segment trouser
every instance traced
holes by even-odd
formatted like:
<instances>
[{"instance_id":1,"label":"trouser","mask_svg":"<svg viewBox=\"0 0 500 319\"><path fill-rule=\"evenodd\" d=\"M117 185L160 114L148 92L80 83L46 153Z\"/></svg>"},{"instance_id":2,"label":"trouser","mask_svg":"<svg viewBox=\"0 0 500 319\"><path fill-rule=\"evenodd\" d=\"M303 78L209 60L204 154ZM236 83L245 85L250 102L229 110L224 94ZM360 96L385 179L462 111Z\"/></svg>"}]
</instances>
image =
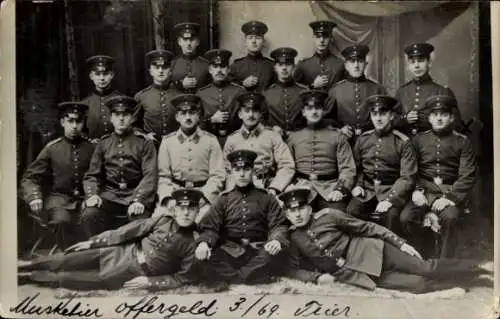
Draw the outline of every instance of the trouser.
<instances>
[{"instance_id":1,"label":"trouser","mask_svg":"<svg viewBox=\"0 0 500 319\"><path fill-rule=\"evenodd\" d=\"M347 201L343 200L335 202L328 201L323 198L320 194L318 194L311 203L311 207L313 208L313 211L318 211L325 208L330 208L339 210L343 212L345 212L346 211Z\"/></svg>"},{"instance_id":2,"label":"trouser","mask_svg":"<svg viewBox=\"0 0 500 319\"><path fill-rule=\"evenodd\" d=\"M440 234L435 234L428 228L423 228L422 225L423 218L429 210L428 206L423 207L419 207L410 201L403 209L400 216L401 227L404 234L415 246L420 248L426 256L440 257L454 257L458 238L457 233L457 222L460 215L460 209L456 206L448 207L435 214L439 217L439 223L441 227ZM437 256L435 254L436 239L440 247Z\"/></svg>"},{"instance_id":3,"label":"trouser","mask_svg":"<svg viewBox=\"0 0 500 319\"><path fill-rule=\"evenodd\" d=\"M369 221L377 223L385 227L398 234L401 234L401 232L398 221L401 208L392 206L387 212L378 214L374 214L375 209L379 202L375 197L369 201L363 202L357 198L353 197L350 201L347 207L347 213L358 218Z\"/></svg>"}]
</instances>

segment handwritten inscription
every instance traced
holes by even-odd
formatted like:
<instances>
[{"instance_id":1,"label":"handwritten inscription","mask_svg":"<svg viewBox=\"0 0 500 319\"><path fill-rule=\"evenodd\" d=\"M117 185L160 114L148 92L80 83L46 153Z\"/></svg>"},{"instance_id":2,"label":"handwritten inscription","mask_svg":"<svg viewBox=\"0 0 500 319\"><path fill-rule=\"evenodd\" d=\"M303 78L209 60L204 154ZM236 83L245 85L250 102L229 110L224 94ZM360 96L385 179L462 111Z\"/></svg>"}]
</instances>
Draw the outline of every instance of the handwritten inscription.
<instances>
[{"instance_id":1,"label":"handwritten inscription","mask_svg":"<svg viewBox=\"0 0 500 319\"><path fill-rule=\"evenodd\" d=\"M268 296L266 294L255 300L250 300L245 297L241 297L229 307L229 312L235 312L240 313L240 317L244 317L248 315L251 318L255 317L256 315L260 317L270 318L274 314L278 315L279 305L275 303L269 302L265 302L264 299Z\"/></svg>"},{"instance_id":2,"label":"handwritten inscription","mask_svg":"<svg viewBox=\"0 0 500 319\"><path fill-rule=\"evenodd\" d=\"M341 316L348 317L351 309L348 305L343 307L336 304L335 303L333 307L329 306L325 306L321 303L315 300L311 300L303 305L302 307L297 308L295 312L294 311L294 316L299 317L304 317L319 316L323 318L326 317L330 317L334 316L336 317Z\"/></svg>"}]
</instances>

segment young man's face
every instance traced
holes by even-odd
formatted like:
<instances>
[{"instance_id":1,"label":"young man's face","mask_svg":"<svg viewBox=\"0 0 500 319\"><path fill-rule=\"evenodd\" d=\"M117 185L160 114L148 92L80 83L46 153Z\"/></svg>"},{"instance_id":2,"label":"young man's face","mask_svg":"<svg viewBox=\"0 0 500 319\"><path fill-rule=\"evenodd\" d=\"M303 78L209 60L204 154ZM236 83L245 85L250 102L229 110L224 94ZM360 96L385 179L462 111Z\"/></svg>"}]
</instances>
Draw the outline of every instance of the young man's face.
<instances>
[{"instance_id":1,"label":"young man's face","mask_svg":"<svg viewBox=\"0 0 500 319\"><path fill-rule=\"evenodd\" d=\"M216 65L210 64L209 67L209 72L212 78L212 79L215 83L219 83L223 81L227 78L229 71L229 67L226 65Z\"/></svg>"},{"instance_id":2,"label":"young man's face","mask_svg":"<svg viewBox=\"0 0 500 319\"><path fill-rule=\"evenodd\" d=\"M116 133L121 134L127 131L131 128L134 121L134 117L132 113L128 111L118 110L113 110L111 113L110 119Z\"/></svg>"},{"instance_id":3,"label":"young man's face","mask_svg":"<svg viewBox=\"0 0 500 319\"><path fill-rule=\"evenodd\" d=\"M322 53L328 50L330 45L331 37L324 35L315 35L313 36L314 38L315 50L320 53Z\"/></svg>"},{"instance_id":4,"label":"young man's face","mask_svg":"<svg viewBox=\"0 0 500 319\"><path fill-rule=\"evenodd\" d=\"M261 52L262 49L264 44L264 37L260 35L254 35L250 34L245 36L245 42L248 52L253 53L257 53Z\"/></svg>"},{"instance_id":5,"label":"young man's face","mask_svg":"<svg viewBox=\"0 0 500 319\"><path fill-rule=\"evenodd\" d=\"M260 110L255 109L251 107L241 107L238 113L239 118L242 120L244 126L249 129L253 128L258 125L262 117L262 114Z\"/></svg>"},{"instance_id":6,"label":"young man's face","mask_svg":"<svg viewBox=\"0 0 500 319\"><path fill-rule=\"evenodd\" d=\"M316 105L312 106L308 105L305 105L302 110L302 114L307 121L308 125L315 124L321 121L324 115L324 108L320 105Z\"/></svg>"},{"instance_id":7,"label":"young man's face","mask_svg":"<svg viewBox=\"0 0 500 319\"><path fill-rule=\"evenodd\" d=\"M188 38L183 37L179 37L177 41L178 44L181 49L181 50L184 55L191 55L195 53L197 48L198 47L200 42L198 38L196 37L186 37Z\"/></svg>"},{"instance_id":8,"label":"young man's face","mask_svg":"<svg viewBox=\"0 0 500 319\"><path fill-rule=\"evenodd\" d=\"M277 77L280 82L286 82L291 79L293 74L294 68L294 64L290 63L277 62L274 66L274 69L276 73Z\"/></svg>"},{"instance_id":9,"label":"young man's face","mask_svg":"<svg viewBox=\"0 0 500 319\"><path fill-rule=\"evenodd\" d=\"M434 131L438 132L442 131L446 129L453 123L454 119L453 115L451 113L438 110L434 111L432 111L429 115L429 121Z\"/></svg>"},{"instance_id":10,"label":"young man's face","mask_svg":"<svg viewBox=\"0 0 500 319\"><path fill-rule=\"evenodd\" d=\"M286 211L286 216L289 221L296 227L301 227L307 224L309 221L311 217L312 211L312 207L309 205L302 205L302 206L294 208L287 208Z\"/></svg>"},{"instance_id":11,"label":"young man's face","mask_svg":"<svg viewBox=\"0 0 500 319\"><path fill-rule=\"evenodd\" d=\"M360 58L347 58L344 64L347 71L350 76L354 78L358 78L362 76L364 73L366 66L366 59Z\"/></svg>"},{"instance_id":12,"label":"young man's face","mask_svg":"<svg viewBox=\"0 0 500 319\"><path fill-rule=\"evenodd\" d=\"M394 117L394 116L391 111L387 110L372 110L370 113L370 117L375 129L378 131L384 130L389 127L390 124Z\"/></svg>"},{"instance_id":13,"label":"young man's face","mask_svg":"<svg viewBox=\"0 0 500 319\"><path fill-rule=\"evenodd\" d=\"M249 185L252 181L253 170L252 166L248 165L241 167L243 166L238 166L232 165L231 168L231 173L234 177L236 186L241 187L245 187Z\"/></svg>"},{"instance_id":14,"label":"young man's face","mask_svg":"<svg viewBox=\"0 0 500 319\"><path fill-rule=\"evenodd\" d=\"M84 118L82 115L74 113L68 113L61 118L60 123L64 130L64 135L69 139L73 139L78 137L81 136L82 131L84 124Z\"/></svg>"},{"instance_id":15,"label":"young man's face","mask_svg":"<svg viewBox=\"0 0 500 319\"><path fill-rule=\"evenodd\" d=\"M193 129L198 125L200 118L200 112L197 110L190 109L188 110L178 110L176 114L176 119L180 126L183 130L189 131Z\"/></svg>"},{"instance_id":16,"label":"young man's face","mask_svg":"<svg viewBox=\"0 0 500 319\"><path fill-rule=\"evenodd\" d=\"M152 78L154 83L160 85L166 83L169 78L171 74L171 69L168 65L164 65L160 66L155 64L151 64L149 70L149 72Z\"/></svg>"},{"instance_id":17,"label":"young man's face","mask_svg":"<svg viewBox=\"0 0 500 319\"><path fill-rule=\"evenodd\" d=\"M188 227L192 225L195 221L196 215L197 215L199 211L199 207L195 205L186 206L182 206L176 205L175 207L173 216L178 225L182 227Z\"/></svg>"},{"instance_id":18,"label":"young man's face","mask_svg":"<svg viewBox=\"0 0 500 319\"><path fill-rule=\"evenodd\" d=\"M89 75L90 78L93 83L98 90L103 90L109 87L114 77L114 72L110 70L104 71L102 71L92 70Z\"/></svg>"},{"instance_id":19,"label":"young man's face","mask_svg":"<svg viewBox=\"0 0 500 319\"><path fill-rule=\"evenodd\" d=\"M429 72L430 66L430 61L428 58L424 57L412 57L407 60L408 70L412 73L414 77L421 77L425 75Z\"/></svg>"}]
</instances>

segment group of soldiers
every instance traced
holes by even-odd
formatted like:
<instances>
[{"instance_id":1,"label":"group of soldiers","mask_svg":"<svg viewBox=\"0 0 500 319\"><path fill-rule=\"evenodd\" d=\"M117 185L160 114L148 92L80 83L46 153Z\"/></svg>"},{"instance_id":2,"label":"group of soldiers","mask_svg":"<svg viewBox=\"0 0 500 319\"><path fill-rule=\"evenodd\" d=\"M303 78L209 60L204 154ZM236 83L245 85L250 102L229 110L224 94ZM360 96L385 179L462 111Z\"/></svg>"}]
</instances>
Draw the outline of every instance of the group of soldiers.
<instances>
[{"instance_id":1,"label":"group of soldiers","mask_svg":"<svg viewBox=\"0 0 500 319\"><path fill-rule=\"evenodd\" d=\"M343 49L343 61L329 52L333 23L329 21L311 21L316 54L295 64L296 49L285 47L272 50L271 59L261 55L267 26L261 21L249 21L242 26L248 55L229 64L232 52L218 48L198 56L199 24L187 22L176 25L177 42L183 54L177 57L167 50L154 50L145 55L153 83L132 98L112 89L113 58L101 55L88 58L89 74L96 90L82 101L58 104L64 136L48 143L22 176L21 191L31 216L52 226L62 253L19 263L19 279L80 289L93 287L166 289L193 282L256 283L269 282L279 275L326 285L338 280L372 290L376 286L422 292L457 284L452 279L485 272L476 262L454 259L457 223L476 180L475 159L469 138L458 132L463 128L457 102L451 90L434 82L429 74L433 45L416 42L405 49L407 65L414 78L399 88L395 97L388 96L385 87L364 77L369 48L358 44ZM441 249L438 258L422 259L430 254L424 250L432 233L438 234Z\"/></svg>"}]
</instances>

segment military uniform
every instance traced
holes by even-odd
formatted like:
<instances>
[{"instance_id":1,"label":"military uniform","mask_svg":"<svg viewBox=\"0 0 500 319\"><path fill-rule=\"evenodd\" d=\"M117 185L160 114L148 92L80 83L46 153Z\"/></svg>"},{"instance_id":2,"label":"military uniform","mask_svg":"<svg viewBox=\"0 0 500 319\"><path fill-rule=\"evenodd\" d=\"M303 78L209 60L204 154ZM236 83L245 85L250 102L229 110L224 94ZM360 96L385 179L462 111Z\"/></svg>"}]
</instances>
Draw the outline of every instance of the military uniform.
<instances>
[{"instance_id":1,"label":"military uniform","mask_svg":"<svg viewBox=\"0 0 500 319\"><path fill-rule=\"evenodd\" d=\"M89 168L85 175L84 182L84 188L87 198L97 194L103 200L102 207L86 207L81 216L81 222L88 235L95 234L110 228L114 228L128 222L127 213L128 206L135 202L145 205L145 216L151 212L154 203L158 176L156 150L153 142L140 133L131 129L127 132L120 135L115 132L102 138L97 145L92 157ZM109 108L121 107L133 108L136 103L132 98L124 97L117 97L106 101Z\"/></svg>"},{"instance_id":2,"label":"military uniform","mask_svg":"<svg viewBox=\"0 0 500 319\"><path fill-rule=\"evenodd\" d=\"M345 136L337 129L329 127L325 122L321 122L314 127L307 127L299 131L290 133L287 143L295 160L296 168L296 172L295 179L290 187L301 186L309 187L315 190L318 195L314 204L315 208L320 209L326 207L330 207L344 210L347 204L346 199L349 195L354 184L356 173L356 167L351 148ZM340 191L344 196L344 200L337 202L330 202L326 199L335 190ZM302 93L304 104L310 103L310 99L314 96L314 91L307 91ZM324 95L321 101L311 103L321 103L324 99Z\"/></svg>"},{"instance_id":3,"label":"military uniform","mask_svg":"<svg viewBox=\"0 0 500 319\"><path fill-rule=\"evenodd\" d=\"M248 53L245 57L235 59L230 68L229 80L243 86L243 82L247 77L252 75L257 77L258 81L254 88L246 88L249 90L261 92L274 82L274 73L273 69L274 61L264 56L260 52L257 54ZM242 25L242 32L246 35L253 34L263 36L268 30L267 26L263 23L259 21L250 21Z\"/></svg>"},{"instance_id":4,"label":"military uniform","mask_svg":"<svg viewBox=\"0 0 500 319\"><path fill-rule=\"evenodd\" d=\"M19 272L28 271L32 272L29 276L30 281L41 284L48 284L71 289L118 289L127 281L139 276L148 276L147 288L154 290L175 288L194 281L194 227L180 227L173 218L163 216L144 220L135 220L115 230L109 230L90 238L90 248L86 250L58 254L38 259L29 265L17 268ZM192 199L199 201L200 194ZM174 196L178 199L180 191Z\"/></svg>"},{"instance_id":5,"label":"military uniform","mask_svg":"<svg viewBox=\"0 0 500 319\"><path fill-rule=\"evenodd\" d=\"M265 190L257 188L252 184L242 188L236 187L221 194L199 225L200 233L197 243L205 242L212 250L211 256L207 263L206 271L210 280L220 280L234 282L255 282L276 273L282 268L283 252L288 245L285 217L275 197L269 194ZM239 150L229 154L229 159L233 165L251 165L257 155L254 151ZM272 240L277 240L281 245L282 251L276 255L272 256L263 248L264 244Z\"/></svg>"},{"instance_id":6,"label":"military uniform","mask_svg":"<svg viewBox=\"0 0 500 319\"><path fill-rule=\"evenodd\" d=\"M382 220L374 219L393 231L399 232L398 225L400 211L410 198L411 192L415 185L415 178L418 170L416 154L408 137L390 126L386 132L380 132L373 130L363 133L357 140L353 150L354 156L357 166L357 178L356 185L362 188L365 193L363 197L353 197L347 208L347 213L363 219L373 219L372 215L378 203L385 200L389 201L393 206L383 215ZM398 101L388 96L371 96L366 102L373 108L392 110Z\"/></svg>"}]
</instances>

